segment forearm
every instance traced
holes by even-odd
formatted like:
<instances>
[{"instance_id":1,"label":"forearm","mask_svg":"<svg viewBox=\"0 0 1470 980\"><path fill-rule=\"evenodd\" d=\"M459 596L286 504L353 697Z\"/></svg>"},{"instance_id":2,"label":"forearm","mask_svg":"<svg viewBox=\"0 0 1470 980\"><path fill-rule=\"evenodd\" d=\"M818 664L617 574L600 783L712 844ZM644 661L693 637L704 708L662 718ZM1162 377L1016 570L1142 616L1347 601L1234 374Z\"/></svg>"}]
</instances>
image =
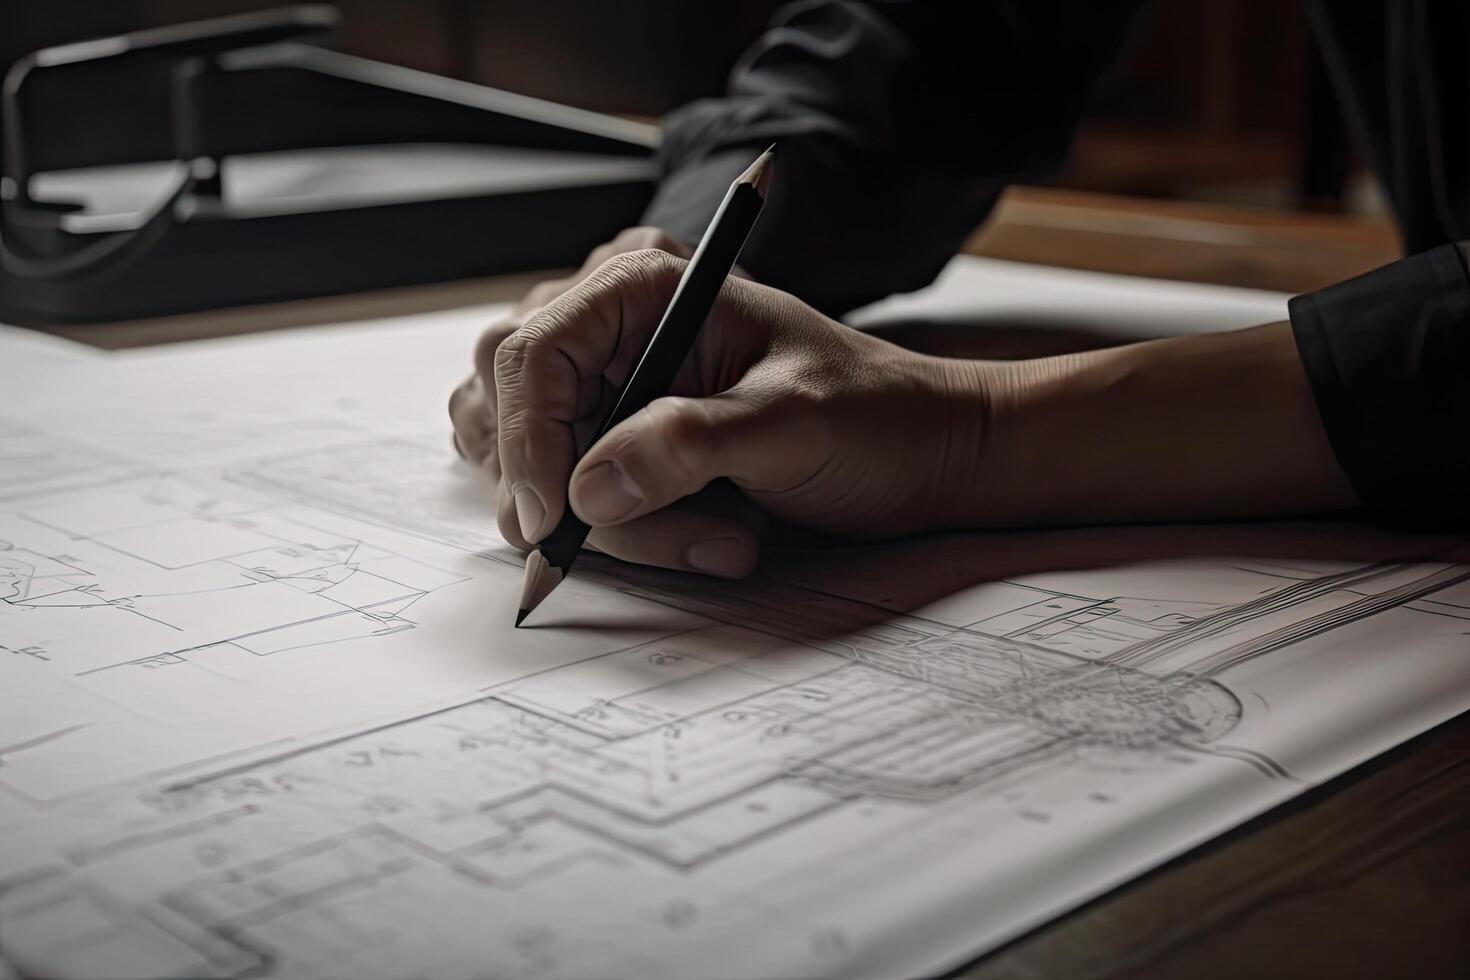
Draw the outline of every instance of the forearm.
<instances>
[{"instance_id":1,"label":"forearm","mask_svg":"<svg viewBox=\"0 0 1470 980\"><path fill-rule=\"evenodd\" d=\"M969 459L961 522L972 526L1203 519L1315 513L1354 507L1358 502L1329 445L1288 324L1282 323L1248 330L1169 339L1052 358L969 368L987 373L982 434L971 419L962 439L979 450Z\"/></svg>"}]
</instances>

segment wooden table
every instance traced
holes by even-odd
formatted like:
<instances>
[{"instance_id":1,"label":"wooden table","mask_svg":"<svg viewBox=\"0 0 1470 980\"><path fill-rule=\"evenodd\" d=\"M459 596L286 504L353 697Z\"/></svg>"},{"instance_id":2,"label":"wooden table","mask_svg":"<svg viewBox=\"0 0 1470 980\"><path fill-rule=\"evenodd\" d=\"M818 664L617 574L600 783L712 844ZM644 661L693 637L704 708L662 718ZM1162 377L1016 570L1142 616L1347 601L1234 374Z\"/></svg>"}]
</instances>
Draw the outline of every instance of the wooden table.
<instances>
[{"instance_id":1,"label":"wooden table","mask_svg":"<svg viewBox=\"0 0 1470 980\"><path fill-rule=\"evenodd\" d=\"M1470 977L1470 715L1463 716L1004 947L959 973L975 980L1051 978L1316 976L1321 977ZM1292 291L1311 290L1391 261L1399 255L1397 238L1388 223L1126 199L1051 190L1017 189L1005 196L991 221L965 245L971 254L1101 271ZM516 298L537 276L517 276L117 325L53 328L55 333L111 348L408 313Z\"/></svg>"}]
</instances>

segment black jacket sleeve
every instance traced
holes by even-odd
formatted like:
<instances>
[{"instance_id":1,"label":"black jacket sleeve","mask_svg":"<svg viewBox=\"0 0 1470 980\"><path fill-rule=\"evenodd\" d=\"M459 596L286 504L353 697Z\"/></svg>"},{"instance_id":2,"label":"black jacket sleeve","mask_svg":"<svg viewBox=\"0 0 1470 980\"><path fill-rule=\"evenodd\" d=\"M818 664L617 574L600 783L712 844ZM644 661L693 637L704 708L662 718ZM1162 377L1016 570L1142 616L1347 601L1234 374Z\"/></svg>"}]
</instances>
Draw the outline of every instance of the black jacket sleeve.
<instances>
[{"instance_id":1,"label":"black jacket sleeve","mask_svg":"<svg viewBox=\"0 0 1470 980\"><path fill-rule=\"evenodd\" d=\"M697 241L729 183L760 149L775 141L781 145L765 212L741 259L760 280L787 290L831 314L930 282L1012 180L1053 170L1063 160L1090 87L1119 47L1138 0L1006 0L854 2L810 0L784 8L772 27L736 65L726 97L693 103L667 117L661 157L665 177L644 219L686 241Z\"/></svg>"},{"instance_id":2,"label":"black jacket sleeve","mask_svg":"<svg viewBox=\"0 0 1470 980\"><path fill-rule=\"evenodd\" d=\"M1463 525L1470 521L1470 333L1470 283L1463 240L1470 232L1470 49L1470 5L1434 0L1344 4L1310 0L1306 9L1362 156L1373 164L1412 257L1291 302L1290 315L1298 348L1315 392L1321 418L1339 462L1364 502L1384 516L1406 522Z\"/></svg>"},{"instance_id":3,"label":"black jacket sleeve","mask_svg":"<svg viewBox=\"0 0 1470 980\"><path fill-rule=\"evenodd\" d=\"M1366 505L1392 519L1414 523L1465 523L1470 495L1470 267L1466 243L1441 246L1323 290L1294 298L1289 306L1292 329L1315 396L1322 421L1338 461Z\"/></svg>"}]
</instances>

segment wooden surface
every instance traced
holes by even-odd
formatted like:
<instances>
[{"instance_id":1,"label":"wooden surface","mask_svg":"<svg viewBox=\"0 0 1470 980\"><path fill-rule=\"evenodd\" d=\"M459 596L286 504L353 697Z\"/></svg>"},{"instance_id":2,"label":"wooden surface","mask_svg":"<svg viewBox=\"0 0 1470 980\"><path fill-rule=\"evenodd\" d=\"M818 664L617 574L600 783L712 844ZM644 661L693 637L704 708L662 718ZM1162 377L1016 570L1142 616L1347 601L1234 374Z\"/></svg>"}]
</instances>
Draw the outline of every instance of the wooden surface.
<instances>
[{"instance_id":1,"label":"wooden surface","mask_svg":"<svg viewBox=\"0 0 1470 980\"><path fill-rule=\"evenodd\" d=\"M1056 977L1102 980L1142 977L1229 980L1248 977L1339 978L1463 978L1470 974L1470 714L1462 716L986 956L956 975L971 980L1033 980Z\"/></svg>"},{"instance_id":2,"label":"wooden surface","mask_svg":"<svg viewBox=\"0 0 1470 980\"><path fill-rule=\"evenodd\" d=\"M1114 273L1276 290L1293 293L1311 291L1393 261L1402 255L1397 233L1389 221L1225 207L1172 201L1150 201L1055 189L1013 188L1003 197L989 222L966 242L965 251L976 255Z\"/></svg>"},{"instance_id":3,"label":"wooden surface","mask_svg":"<svg viewBox=\"0 0 1470 980\"><path fill-rule=\"evenodd\" d=\"M974 980L1152 977L1461 977L1470 976L1470 715L1465 715L996 951L958 973ZM1299 292L1310 290L1391 261L1399 255L1396 237L1388 224L1319 216L1297 216L1019 188L1006 195L993 218L965 247L972 254L1093 270ZM384 316L515 298L536 276L521 276L128 324L56 329L58 333L107 348Z\"/></svg>"}]
</instances>

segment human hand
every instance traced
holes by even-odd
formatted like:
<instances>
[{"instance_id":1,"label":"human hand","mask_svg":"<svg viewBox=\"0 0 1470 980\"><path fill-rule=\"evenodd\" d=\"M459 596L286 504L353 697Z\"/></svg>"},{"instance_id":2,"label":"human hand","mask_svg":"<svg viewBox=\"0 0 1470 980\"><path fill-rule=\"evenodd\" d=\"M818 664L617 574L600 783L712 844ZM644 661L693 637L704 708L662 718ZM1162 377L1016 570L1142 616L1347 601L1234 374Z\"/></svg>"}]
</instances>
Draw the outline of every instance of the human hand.
<instances>
[{"instance_id":1,"label":"human hand","mask_svg":"<svg viewBox=\"0 0 1470 980\"><path fill-rule=\"evenodd\" d=\"M684 259L692 257L693 249L658 228L634 227L623 231L610 241L593 250L579 270L569 276L542 282L531 288L506 317L488 327L480 339L474 357L476 369L450 394L449 412L454 428L454 446L461 456L486 468L494 480L499 478L499 462L497 446L497 416L493 378L494 355L500 344L513 333L534 313L581 282L606 261L616 255L643 249L658 249Z\"/></svg>"},{"instance_id":2,"label":"human hand","mask_svg":"<svg viewBox=\"0 0 1470 980\"><path fill-rule=\"evenodd\" d=\"M833 322L785 293L742 280L728 281L672 391L607 434L579 459L667 305L686 262L665 252L645 249L616 256L534 313L509 337L494 328L479 345L479 385L496 409L494 463L485 467L497 483L500 530L509 543L528 549L555 527L568 505L593 528L588 544L627 560L736 578L754 567L765 515L822 530L869 538L953 525L962 519L951 480L974 469L971 455L982 443L986 376L1004 366L928 357L906 351ZM459 441L468 449L487 437L453 410ZM494 352L492 372L484 362L487 348Z\"/></svg>"},{"instance_id":3,"label":"human hand","mask_svg":"<svg viewBox=\"0 0 1470 980\"><path fill-rule=\"evenodd\" d=\"M577 460L667 304L685 262L662 251L638 251L615 257L571 290L529 316L523 328L494 346L493 372L482 370L480 385L500 407L491 477L498 483L500 528L507 541L527 549L555 526L568 504L594 528L588 544L629 560L738 578L753 568L765 514L826 531L868 537L944 528L1232 518L1309 514L1355 508L1360 500L1334 459L1288 323L1021 361L952 360L924 356L839 325L786 294L745 281L728 282L673 390L601 439ZM456 414L459 442L469 435Z\"/></svg>"}]
</instances>

